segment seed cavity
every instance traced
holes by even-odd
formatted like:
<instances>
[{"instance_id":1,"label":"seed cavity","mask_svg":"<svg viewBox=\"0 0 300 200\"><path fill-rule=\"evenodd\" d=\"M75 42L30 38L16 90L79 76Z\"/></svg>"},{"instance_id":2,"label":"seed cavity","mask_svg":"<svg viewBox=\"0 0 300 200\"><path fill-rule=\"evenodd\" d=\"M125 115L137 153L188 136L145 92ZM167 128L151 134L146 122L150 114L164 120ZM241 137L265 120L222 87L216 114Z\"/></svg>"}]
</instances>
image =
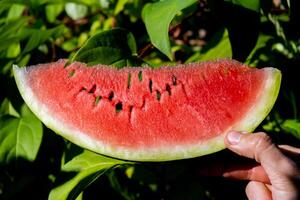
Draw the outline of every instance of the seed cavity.
<instances>
[{"instance_id":1,"label":"seed cavity","mask_svg":"<svg viewBox=\"0 0 300 200\"><path fill-rule=\"evenodd\" d=\"M142 71L139 71L138 76L139 81L141 82L143 78L142 73Z\"/></svg>"},{"instance_id":2,"label":"seed cavity","mask_svg":"<svg viewBox=\"0 0 300 200\"><path fill-rule=\"evenodd\" d=\"M74 69L70 71L68 77L73 77L75 74L75 70Z\"/></svg>"},{"instance_id":3,"label":"seed cavity","mask_svg":"<svg viewBox=\"0 0 300 200\"><path fill-rule=\"evenodd\" d=\"M156 97L158 101L161 99L161 94L157 89L156 91Z\"/></svg>"},{"instance_id":4,"label":"seed cavity","mask_svg":"<svg viewBox=\"0 0 300 200\"><path fill-rule=\"evenodd\" d=\"M128 73L127 86L128 90L131 86L131 73Z\"/></svg>"},{"instance_id":5,"label":"seed cavity","mask_svg":"<svg viewBox=\"0 0 300 200\"><path fill-rule=\"evenodd\" d=\"M109 94L108 99L109 101L113 101L112 100L114 96L114 92L112 90Z\"/></svg>"},{"instance_id":6,"label":"seed cavity","mask_svg":"<svg viewBox=\"0 0 300 200\"><path fill-rule=\"evenodd\" d=\"M95 99L95 105L97 105L102 98L101 96L97 96Z\"/></svg>"},{"instance_id":7,"label":"seed cavity","mask_svg":"<svg viewBox=\"0 0 300 200\"><path fill-rule=\"evenodd\" d=\"M171 88L169 84L166 84L166 90L168 93L170 97L171 94Z\"/></svg>"},{"instance_id":8,"label":"seed cavity","mask_svg":"<svg viewBox=\"0 0 300 200\"><path fill-rule=\"evenodd\" d=\"M152 92L152 83L153 85L151 78L149 81L149 88L151 94Z\"/></svg>"},{"instance_id":9,"label":"seed cavity","mask_svg":"<svg viewBox=\"0 0 300 200\"><path fill-rule=\"evenodd\" d=\"M174 86L177 85L177 77L174 75L172 75L172 83Z\"/></svg>"},{"instance_id":10,"label":"seed cavity","mask_svg":"<svg viewBox=\"0 0 300 200\"><path fill-rule=\"evenodd\" d=\"M88 90L84 87L81 87L79 91L80 92L81 92Z\"/></svg>"},{"instance_id":11,"label":"seed cavity","mask_svg":"<svg viewBox=\"0 0 300 200\"><path fill-rule=\"evenodd\" d=\"M122 102L118 102L115 106L116 113L119 113L123 108Z\"/></svg>"},{"instance_id":12,"label":"seed cavity","mask_svg":"<svg viewBox=\"0 0 300 200\"><path fill-rule=\"evenodd\" d=\"M133 109L133 106L131 104L129 107L129 112L131 113Z\"/></svg>"},{"instance_id":13,"label":"seed cavity","mask_svg":"<svg viewBox=\"0 0 300 200\"><path fill-rule=\"evenodd\" d=\"M89 89L88 93L94 93L96 90L96 84L94 84L90 90Z\"/></svg>"}]
</instances>

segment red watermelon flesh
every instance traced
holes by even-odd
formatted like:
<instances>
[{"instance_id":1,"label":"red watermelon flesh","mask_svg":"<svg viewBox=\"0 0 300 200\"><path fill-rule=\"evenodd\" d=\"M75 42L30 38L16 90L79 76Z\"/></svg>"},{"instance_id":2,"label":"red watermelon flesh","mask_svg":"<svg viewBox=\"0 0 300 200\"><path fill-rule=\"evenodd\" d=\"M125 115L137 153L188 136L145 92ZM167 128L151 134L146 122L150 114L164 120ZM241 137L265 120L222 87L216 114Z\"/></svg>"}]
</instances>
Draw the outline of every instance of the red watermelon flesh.
<instances>
[{"instance_id":1,"label":"red watermelon flesh","mask_svg":"<svg viewBox=\"0 0 300 200\"><path fill-rule=\"evenodd\" d=\"M39 65L21 69L15 68L15 74L18 85L23 96L28 105L44 123L75 143L97 152L115 157L132 160L168 160L186 158L210 153L223 148L222 138L226 132L232 129L252 130L260 123L270 110L276 98L279 89L280 79L280 72L273 68L256 69L247 67L235 61L228 60L200 63L195 63L173 67L162 67L158 69L144 68L126 68L118 69L102 65L87 68L85 64L77 62L65 67L66 60L59 60L58 62ZM22 89L22 84L27 87Z\"/></svg>"}]
</instances>

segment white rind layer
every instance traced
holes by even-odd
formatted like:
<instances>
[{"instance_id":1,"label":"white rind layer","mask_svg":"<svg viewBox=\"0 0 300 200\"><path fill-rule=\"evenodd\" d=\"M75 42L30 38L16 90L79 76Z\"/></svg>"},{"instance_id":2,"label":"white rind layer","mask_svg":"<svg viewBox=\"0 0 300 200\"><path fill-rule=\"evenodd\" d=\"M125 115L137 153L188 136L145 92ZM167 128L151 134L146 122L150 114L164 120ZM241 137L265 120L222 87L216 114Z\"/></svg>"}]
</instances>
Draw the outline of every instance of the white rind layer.
<instances>
[{"instance_id":1,"label":"white rind layer","mask_svg":"<svg viewBox=\"0 0 300 200\"><path fill-rule=\"evenodd\" d=\"M84 147L92 151L109 156L127 160L142 161L162 161L191 158L216 152L225 148L224 141L224 137L227 132L231 130L244 131L253 131L261 122L265 118L272 108L279 92L281 77L280 71L274 68L265 68L267 75L265 80L264 88L258 98L256 103L249 110L241 120L218 136L209 140L201 141L197 144L187 145L181 145L169 147L164 147L148 149L138 149L140 150L118 147L114 147L108 144L98 141L68 124L64 124L59 120L55 116L42 102L40 102L34 94L27 81L27 72L26 68L20 68L16 66L13 66L14 75L17 85L22 96L28 106L43 123L60 135L66 138L77 145Z\"/></svg>"}]
</instances>

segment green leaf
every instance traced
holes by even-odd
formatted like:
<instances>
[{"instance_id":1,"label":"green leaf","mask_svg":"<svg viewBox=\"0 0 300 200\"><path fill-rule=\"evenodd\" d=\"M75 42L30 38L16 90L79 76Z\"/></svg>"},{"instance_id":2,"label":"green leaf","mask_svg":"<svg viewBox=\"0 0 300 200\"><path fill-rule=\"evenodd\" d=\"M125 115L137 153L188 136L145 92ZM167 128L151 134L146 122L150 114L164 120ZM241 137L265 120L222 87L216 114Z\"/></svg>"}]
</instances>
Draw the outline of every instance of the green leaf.
<instances>
[{"instance_id":1,"label":"green leaf","mask_svg":"<svg viewBox=\"0 0 300 200\"><path fill-rule=\"evenodd\" d=\"M125 58L113 63L113 67L114 66L118 68L121 68L127 66L131 66L129 67L136 66L148 66L150 65L146 63L142 60L136 56L130 56L132 57Z\"/></svg>"},{"instance_id":2,"label":"green leaf","mask_svg":"<svg viewBox=\"0 0 300 200\"><path fill-rule=\"evenodd\" d=\"M5 98L2 103L0 107L0 117L5 115L9 115L15 117L20 117L19 113L18 113L12 105L10 101L6 98Z\"/></svg>"},{"instance_id":3,"label":"green leaf","mask_svg":"<svg viewBox=\"0 0 300 200\"><path fill-rule=\"evenodd\" d=\"M136 199L135 194L133 192L129 191L129 186L127 184L123 184L119 179L120 175L115 172L117 171L112 171L106 175L109 181L111 187L116 191L124 198L121 199L128 200L132 200Z\"/></svg>"},{"instance_id":4,"label":"green leaf","mask_svg":"<svg viewBox=\"0 0 300 200\"><path fill-rule=\"evenodd\" d=\"M65 10L68 16L72 18L74 20L78 20L83 18L87 15L88 11L88 7L84 5L75 3L67 3L65 6Z\"/></svg>"},{"instance_id":5,"label":"green leaf","mask_svg":"<svg viewBox=\"0 0 300 200\"><path fill-rule=\"evenodd\" d=\"M256 12L259 12L260 10L260 0L225 0L225 2L229 2L236 5L252 10Z\"/></svg>"},{"instance_id":6,"label":"green leaf","mask_svg":"<svg viewBox=\"0 0 300 200\"><path fill-rule=\"evenodd\" d=\"M252 66L255 66L255 64L259 58L256 56L258 55L256 55L259 50L266 47L267 46L267 42L271 39L272 39L272 36L261 34L260 34L258 38L257 42L255 46L252 50L248 57L247 58L245 62L245 64Z\"/></svg>"},{"instance_id":7,"label":"green leaf","mask_svg":"<svg viewBox=\"0 0 300 200\"><path fill-rule=\"evenodd\" d=\"M55 22L56 18L60 15L64 8L64 5L62 4L48 4L50 5L46 5L45 9L46 15L47 20L52 23Z\"/></svg>"},{"instance_id":8,"label":"green leaf","mask_svg":"<svg viewBox=\"0 0 300 200\"><path fill-rule=\"evenodd\" d=\"M84 152L79 155L75 157L64 165L62 167L62 171L71 173L72 172L77 172L76 175L66 182L64 184L60 185L52 190L49 195L49 200L56 200L75 199L83 190L100 176L108 170L118 165L129 163L125 161L115 159L107 157L85 150Z\"/></svg>"},{"instance_id":9,"label":"green leaf","mask_svg":"<svg viewBox=\"0 0 300 200\"><path fill-rule=\"evenodd\" d=\"M119 14L124 8L125 4L128 3L129 0L119 0L116 5L114 12L115 15Z\"/></svg>"},{"instance_id":10,"label":"green leaf","mask_svg":"<svg viewBox=\"0 0 300 200\"><path fill-rule=\"evenodd\" d=\"M132 33L124 29L118 28L113 29L99 33L90 38L85 44L74 56L71 61L78 61L83 62L90 66L92 65L101 64L112 65L116 65L120 68L120 63L127 63L126 59L127 60L131 60L130 64L134 66L137 64L143 63L143 61L137 57L137 49L135 39Z\"/></svg>"},{"instance_id":11,"label":"green leaf","mask_svg":"<svg viewBox=\"0 0 300 200\"><path fill-rule=\"evenodd\" d=\"M62 49L66 51L70 52L77 48L78 44L78 38L72 38L72 39L65 41L61 46Z\"/></svg>"},{"instance_id":12,"label":"green leaf","mask_svg":"<svg viewBox=\"0 0 300 200\"><path fill-rule=\"evenodd\" d=\"M19 42L19 38L15 37L11 37L13 38L6 38L4 39L0 38L0 45L1 43L0 47L0 51L7 50L12 44L17 43Z\"/></svg>"},{"instance_id":13,"label":"green leaf","mask_svg":"<svg viewBox=\"0 0 300 200\"><path fill-rule=\"evenodd\" d=\"M0 26L0 40L6 41L5 40L5 39L10 38L16 36L19 30L25 26L28 21L29 18L27 17L22 17L22 18L15 20L7 22L5 25ZM2 46L2 41L1 44Z\"/></svg>"},{"instance_id":14,"label":"green leaf","mask_svg":"<svg viewBox=\"0 0 300 200\"><path fill-rule=\"evenodd\" d=\"M21 60L16 63L13 64L17 64L19 66L26 66L28 64L31 57L31 55L29 54L25 55L21 58L23 59L19 59Z\"/></svg>"},{"instance_id":15,"label":"green leaf","mask_svg":"<svg viewBox=\"0 0 300 200\"><path fill-rule=\"evenodd\" d=\"M100 0L98 1L101 7L101 8L106 9L108 9L110 5L112 2L109 0Z\"/></svg>"},{"instance_id":16,"label":"green leaf","mask_svg":"<svg viewBox=\"0 0 300 200\"><path fill-rule=\"evenodd\" d=\"M227 29L222 29L216 33L208 43L200 52L195 54L186 61L186 63L198 61L202 61L218 59L223 58L231 58L232 56L232 51Z\"/></svg>"},{"instance_id":17,"label":"green leaf","mask_svg":"<svg viewBox=\"0 0 300 200\"><path fill-rule=\"evenodd\" d=\"M21 52L21 48L20 43L21 38L19 34L20 32L25 26L28 18L26 17L16 20L7 21L2 26L0 21L0 62L1 64L0 69L1 73L7 70L4 70L8 68L10 69L12 63L10 63L12 58L16 58Z\"/></svg>"},{"instance_id":18,"label":"green leaf","mask_svg":"<svg viewBox=\"0 0 300 200\"><path fill-rule=\"evenodd\" d=\"M16 111L12 108L10 108L9 115L2 115L0 118L0 144L0 163L5 164L11 161L16 159L21 158L31 161L35 159L41 143L42 139L42 134L43 132L41 123L29 109L24 104L21 109L21 116L19 117L17 116Z\"/></svg>"},{"instance_id":19,"label":"green leaf","mask_svg":"<svg viewBox=\"0 0 300 200\"><path fill-rule=\"evenodd\" d=\"M168 33L170 24L172 20L175 16L177 14L182 10L190 6L198 0L165 0L154 3L150 3L145 5L142 11L142 16L148 33L151 41L153 45L172 60L173 57L171 51L169 38Z\"/></svg>"},{"instance_id":20,"label":"green leaf","mask_svg":"<svg viewBox=\"0 0 300 200\"><path fill-rule=\"evenodd\" d=\"M299 120L293 119L289 119L285 120L281 125L281 128L286 132L290 134L299 139L300 139L300 124Z\"/></svg>"},{"instance_id":21,"label":"green leaf","mask_svg":"<svg viewBox=\"0 0 300 200\"><path fill-rule=\"evenodd\" d=\"M8 47L6 57L9 58L14 58L18 56L20 54L21 50L20 43L18 42L14 42L16 43L13 43Z\"/></svg>"},{"instance_id":22,"label":"green leaf","mask_svg":"<svg viewBox=\"0 0 300 200\"><path fill-rule=\"evenodd\" d=\"M33 29L32 34L25 47L22 52L23 55L36 48L40 45L47 41L47 40L55 35L62 33L64 29L64 26L62 25L60 25L56 27L51 29L43 30L34 30Z\"/></svg>"},{"instance_id":23,"label":"green leaf","mask_svg":"<svg viewBox=\"0 0 300 200\"><path fill-rule=\"evenodd\" d=\"M23 5L21 5L15 4L11 6L9 10L8 14L6 18L7 21L11 20L15 20L22 16L22 14L26 7Z\"/></svg>"}]
</instances>

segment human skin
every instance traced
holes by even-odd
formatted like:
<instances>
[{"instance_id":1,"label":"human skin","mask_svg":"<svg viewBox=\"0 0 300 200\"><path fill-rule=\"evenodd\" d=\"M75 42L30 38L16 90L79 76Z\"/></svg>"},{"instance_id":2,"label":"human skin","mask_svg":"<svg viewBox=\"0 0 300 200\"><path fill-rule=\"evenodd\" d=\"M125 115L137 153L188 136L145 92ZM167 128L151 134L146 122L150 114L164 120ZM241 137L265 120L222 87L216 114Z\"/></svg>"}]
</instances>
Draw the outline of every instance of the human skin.
<instances>
[{"instance_id":1,"label":"human skin","mask_svg":"<svg viewBox=\"0 0 300 200\"><path fill-rule=\"evenodd\" d=\"M241 132L232 131L227 134L224 141L227 148L241 156L256 160L255 164L247 167L231 166L222 169L221 174L225 177L238 179L249 180L249 182L246 187L246 191L247 197L251 200L267 200L271 199L276 200L295 200L300 199L299 189L300 187L300 171L295 160L300 160L300 149L286 145L278 146L275 145L266 133L260 132L253 134L248 134Z\"/></svg>"}]
</instances>

